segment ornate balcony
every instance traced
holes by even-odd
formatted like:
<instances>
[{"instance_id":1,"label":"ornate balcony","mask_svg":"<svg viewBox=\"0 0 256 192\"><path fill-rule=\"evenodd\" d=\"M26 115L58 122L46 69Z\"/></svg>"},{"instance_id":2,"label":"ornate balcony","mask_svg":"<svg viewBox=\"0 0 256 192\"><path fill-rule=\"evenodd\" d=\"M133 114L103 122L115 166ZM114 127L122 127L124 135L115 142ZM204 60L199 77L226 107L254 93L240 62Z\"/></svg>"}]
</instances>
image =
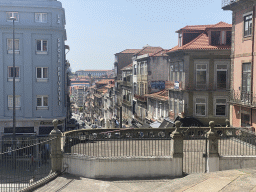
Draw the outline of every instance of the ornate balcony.
<instances>
[{"instance_id":1,"label":"ornate balcony","mask_svg":"<svg viewBox=\"0 0 256 192\"><path fill-rule=\"evenodd\" d=\"M238 90L231 90L230 93L230 103L235 104L241 105L244 106L252 107L256 107L256 95L249 92L245 92Z\"/></svg>"}]
</instances>

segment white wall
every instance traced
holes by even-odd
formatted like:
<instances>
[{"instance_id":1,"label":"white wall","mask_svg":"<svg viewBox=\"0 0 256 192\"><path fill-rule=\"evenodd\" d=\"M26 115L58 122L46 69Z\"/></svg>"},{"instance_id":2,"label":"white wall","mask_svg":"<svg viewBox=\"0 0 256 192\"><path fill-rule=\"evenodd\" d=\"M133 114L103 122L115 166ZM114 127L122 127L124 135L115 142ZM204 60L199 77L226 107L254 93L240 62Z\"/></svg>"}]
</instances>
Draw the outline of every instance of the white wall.
<instances>
[{"instance_id":1,"label":"white wall","mask_svg":"<svg viewBox=\"0 0 256 192\"><path fill-rule=\"evenodd\" d=\"M77 156L64 154L63 162L63 166L68 166L66 172L72 174L89 178L132 178L169 177L182 177L182 158L160 157L162 158L152 157L137 157L131 158L127 157L121 158L90 158L83 156Z\"/></svg>"},{"instance_id":2,"label":"white wall","mask_svg":"<svg viewBox=\"0 0 256 192\"><path fill-rule=\"evenodd\" d=\"M220 156L219 165L219 169L220 171L225 170L236 169L249 168L256 167L256 156Z\"/></svg>"}]
</instances>

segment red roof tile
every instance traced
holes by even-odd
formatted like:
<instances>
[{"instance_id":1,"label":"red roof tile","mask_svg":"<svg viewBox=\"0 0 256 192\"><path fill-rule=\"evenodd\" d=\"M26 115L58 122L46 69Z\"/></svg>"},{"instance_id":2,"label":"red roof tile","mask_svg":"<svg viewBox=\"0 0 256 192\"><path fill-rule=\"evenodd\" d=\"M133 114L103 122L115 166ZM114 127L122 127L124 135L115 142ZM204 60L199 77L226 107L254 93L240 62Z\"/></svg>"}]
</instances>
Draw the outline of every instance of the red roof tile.
<instances>
[{"instance_id":1,"label":"red roof tile","mask_svg":"<svg viewBox=\"0 0 256 192\"><path fill-rule=\"evenodd\" d=\"M163 48L159 47L155 47L147 46L145 47L135 54L137 55L152 54L154 54L158 52L163 50Z\"/></svg>"},{"instance_id":2,"label":"red roof tile","mask_svg":"<svg viewBox=\"0 0 256 192\"><path fill-rule=\"evenodd\" d=\"M149 94L144 95L147 97L156 99L166 101L168 100L168 90L165 89L163 90L155 93Z\"/></svg>"},{"instance_id":3,"label":"red roof tile","mask_svg":"<svg viewBox=\"0 0 256 192\"><path fill-rule=\"evenodd\" d=\"M131 70L133 65L133 63L130 64L122 68L121 70Z\"/></svg>"},{"instance_id":4,"label":"red roof tile","mask_svg":"<svg viewBox=\"0 0 256 192\"><path fill-rule=\"evenodd\" d=\"M216 23L218 24L213 25L210 27L207 28L231 28L232 26L232 24L230 24L220 21L222 22Z\"/></svg>"},{"instance_id":5,"label":"red roof tile","mask_svg":"<svg viewBox=\"0 0 256 192\"><path fill-rule=\"evenodd\" d=\"M210 45L209 42L209 38L207 34L206 33L202 33L196 38L190 42L180 47L179 46L175 46L175 47L168 51L168 53L175 51L182 50L209 50L226 49L231 49L231 46L229 45Z\"/></svg>"},{"instance_id":6,"label":"red roof tile","mask_svg":"<svg viewBox=\"0 0 256 192\"><path fill-rule=\"evenodd\" d=\"M119 53L135 53L141 50L142 49L127 49L121 52Z\"/></svg>"}]
</instances>

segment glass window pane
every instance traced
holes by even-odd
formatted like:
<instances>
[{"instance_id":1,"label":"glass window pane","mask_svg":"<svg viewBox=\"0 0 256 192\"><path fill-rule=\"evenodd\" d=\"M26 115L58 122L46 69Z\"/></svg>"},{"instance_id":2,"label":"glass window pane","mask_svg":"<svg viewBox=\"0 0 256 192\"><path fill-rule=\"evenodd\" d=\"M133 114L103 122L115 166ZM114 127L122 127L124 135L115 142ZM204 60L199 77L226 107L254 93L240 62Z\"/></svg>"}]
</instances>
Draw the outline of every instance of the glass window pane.
<instances>
[{"instance_id":1,"label":"glass window pane","mask_svg":"<svg viewBox=\"0 0 256 192\"><path fill-rule=\"evenodd\" d=\"M47 51L47 41L43 41L43 51Z\"/></svg>"},{"instance_id":2,"label":"glass window pane","mask_svg":"<svg viewBox=\"0 0 256 192\"><path fill-rule=\"evenodd\" d=\"M216 105L216 115L221 116L225 116L226 114L225 113L226 109L226 105Z\"/></svg>"},{"instance_id":3,"label":"glass window pane","mask_svg":"<svg viewBox=\"0 0 256 192\"><path fill-rule=\"evenodd\" d=\"M15 50L19 50L19 40L17 39L15 39Z\"/></svg>"},{"instance_id":4,"label":"glass window pane","mask_svg":"<svg viewBox=\"0 0 256 192\"><path fill-rule=\"evenodd\" d=\"M41 98L37 98L37 106L42 106L42 99Z\"/></svg>"},{"instance_id":5,"label":"glass window pane","mask_svg":"<svg viewBox=\"0 0 256 192\"><path fill-rule=\"evenodd\" d=\"M12 96L8 96L8 107L13 107L13 97Z\"/></svg>"},{"instance_id":6,"label":"glass window pane","mask_svg":"<svg viewBox=\"0 0 256 192\"><path fill-rule=\"evenodd\" d=\"M37 78L42 78L41 73L41 68L37 68Z\"/></svg>"},{"instance_id":7,"label":"glass window pane","mask_svg":"<svg viewBox=\"0 0 256 192\"><path fill-rule=\"evenodd\" d=\"M47 13L43 13L42 16L42 20L43 22L47 22Z\"/></svg>"},{"instance_id":8,"label":"glass window pane","mask_svg":"<svg viewBox=\"0 0 256 192\"><path fill-rule=\"evenodd\" d=\"M216 103L223 103L221 104L226 103L226 99L216 99Z\"/></svg>"},{"instance_id":9,"label":"glass window pane","mask_svg":"<svg viewBox=\"0 0 256 192\"><path fill-rule=\"evenodd\" d=\"M15 67L15 71L16 69L15 74L16 74L15 77L19 77L19 67Z\"/></svg>"},{"instance_id":10,"label":"glass window pane","mask_svg":"<svg viewBox=\"0 0 256 192\"><path fill-rule=\"evenodd\" d=\"M48 68L43 68L43 78L48 78L47 69Z\"/></svg>"},{"instance_id":11,"label":"glass window pane","mask_svg":"<svg viewBox=\"0 0 256 192\"><path fill-rule=\"evenodd\" d=\"M226 77L227 79L226 71L217 71L217 89L226 89Z\"/></svg>"},{"instance_id":12,"label":"glass window pane","mask_svg":"<svg viewBox=\"0 0 256 192\"><path fill-rule=\"evenodd\" d=\"M37 40L37 51L41 51L41 40Z\"/></svg>"},{"instance_id":13,"label":"glass window pane","mask_svg":"<svg viewBox=\"0 0 256 192\"><path fill-rule=\"evenodd\" d=\"M196 115L200 115L204 116L205 114L205 104L196 104Z\"/></svg>"},{"instance_id":14,"label":"glass window pane","mask_svg":"<svg viewBox=\"0 0 256 192\"><path fill-rule=\"evenodd\" d=\"M205 103L205 101L206 103L205 98L196 98L196 103Z\"/></svg>"},{"instance_id":15,"label":"glass window pane","mask_svg":"<svg viewBox=\"0 0 256 192\"><path fill-rule=\"evenodd\" d=\"M43 99L43 106L48 106L48 97L43 97L44 101Z\"/></svg>"},{"instance_id":16,"label":"glass window pane","mask_svg":"<svg viewBox=\"0 0 256 192\"><path fill-rule=\"evenodd\" d=\"M8 67L9 73L9 77L13 77L13 68L12 67Z\"/></svg>"},{"instance_id":17,"label":"glass window pane","mask_svg":"<svg viewBox=\"0 0 256 192\"><path fill-rule=\"evenodd\" d=\"M35 21L38 22L40 21L40 14L39 13L35 13Z\"/></svg>"},{"instance_id":18,"label":"glass window pane","mask_svg":"<svg viewBox=\"0 0 256 192\"><path fill-rule=\"evenodd\" d=\"M8 39L7 42L8 50L13 50L13 48L12 39Z\"/></svg>"}]
</instances>

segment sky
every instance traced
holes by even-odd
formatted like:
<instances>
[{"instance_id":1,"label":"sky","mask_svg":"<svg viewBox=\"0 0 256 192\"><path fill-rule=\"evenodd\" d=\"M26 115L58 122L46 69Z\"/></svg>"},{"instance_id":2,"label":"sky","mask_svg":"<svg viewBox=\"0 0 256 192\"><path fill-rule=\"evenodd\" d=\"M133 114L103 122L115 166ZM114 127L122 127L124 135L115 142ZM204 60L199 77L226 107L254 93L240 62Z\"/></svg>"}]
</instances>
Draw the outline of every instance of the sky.
<instances>
[{"instance_id":1,"label":"sky","mask_svg":"<svg viewBox=\"0 0 256 192\"><path fill-rule=\"evenodd\" d=\"M170 49L178 44L178 34L174 32L187 25L196 25L215 24L221 21L232 24L232 11L223 11L221 8L221 0L71 0L58 0L61 1L66 14L66 23L67 39L66 44L70 46L70 51L67 55L67 59L70 63L72 72L79 70L96 69L108 70L113 69L114 63L114 54L122 51L126 49L141 49L144 45L159 46L165 49Z\"/></svg>"}]
</instances>

